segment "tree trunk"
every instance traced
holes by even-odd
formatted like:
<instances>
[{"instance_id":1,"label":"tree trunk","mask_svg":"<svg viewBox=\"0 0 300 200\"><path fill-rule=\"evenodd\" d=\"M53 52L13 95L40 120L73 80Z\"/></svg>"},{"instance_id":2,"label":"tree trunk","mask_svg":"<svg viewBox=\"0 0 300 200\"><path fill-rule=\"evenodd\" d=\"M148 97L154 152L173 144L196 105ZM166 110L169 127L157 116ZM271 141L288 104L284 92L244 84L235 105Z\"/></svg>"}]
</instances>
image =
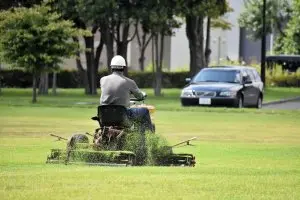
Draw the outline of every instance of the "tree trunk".
<instances>
[{"instance_id":1,"label":"tree trunk","mask_svg":"<svg viewBox=\"0 0 300 200\"><path fill-rule=\"evenodd\" d=\"M82 83L85 89L85 94L88 94L89 88L87 74L85 69L84 71L81 61L80 56L80 52L78 52L80 51L76 52L76 64L79 74L81 82L81 85ZM79 42L78 38L74 37L73 36L73 40L79 44Z\"/></svg>"},{"instance_id":2,"label":"tree trunk","mask_svg":"<svg viewBox=\"0 0 300 200\"><path fill-rule=\"evenodd\" d=\"M99 65L100 59L104 44L104 40L101 34L100 42L96 50L95 58L94 62L95 64L94 71L96 84L95 88L96 86L96 94L97 92L97 83L99 80L98 75Z\"/></svg>"},{"instance_id":3,"label":"tree trunk","mask_svg":"<svg viewBox=\"0 0 300 200\"><path fill-rule=\"evenodd\" d=\"M52 87L52 94L55 95L57 94L57 89L56 91L57 87L57 73L55 72L53 72Z\"/></svg>"},{"instance_id":4,"label":"tree trunk","mask_svg":"<svg viewBox=\"0 0 300 200\"><path fill-rule=\"evenodd\" d=\"M159 36L157 35L155 35L155 63L156 67L155 74L155 85L154 92L155 96L161 96L162 80L162 68L164 44L164 36L162 33L160 36L160 48L159 45Z\"/></svg>"},{"instance_id":5,"label":"tree trunk","mask_svg":"<svg viewBox=\"0 0 300 200\"><path fill-rule=\"evenodd\" d=\"M145 61L145 52L148 45L152 38L152 36L151 34L147 40L146 37L147 33L144 33L143 37L142 38L142 42L140 46L140 55L139 62L141 71L144 71L145 69L145 65L144 67Z\"/></svg>"},{"instance_id":6,"label":"tree trunk","mask_svg":"<svg viewBox=\"0 0 300 200\"><path fill-rule=\"evenodd\" d=\"M117 55L119 55L123 57L124 57L124 58L126 61L127 64L127 50L128 42L126 41L118 41L117 44Z\"/></svg>"},{"instance_id":7,"label":"tree trunk","mask_svg":"<svg viewBox=\"0 0 300 200\"><path fill-rule=\"evenodd\" d=\"M152 55L152 71L154 75L155 69L155 43L154 45L155 41L155 37L153 37L151 41L152 46L151 47L152 53L151 51Z\"/></svg>"},{"instance_id":8,"label":"tree trunk","mask_svg":"<svg viewBox=\"0 0 300 200\"><path fill-rule=\"evenodd\" d=\"M110 40L106 42L106 46L107 58L107 65L108 71L111 71L111 68L110 63L114 55L114 49L113 45L114 43L112 38L110 39L108 39Z\"/></svg>"},{"instance_id":9,"label":"tree trunk","mask_svg":"<svg viewBox=\"0 0 300 200\"><path fill-rule=\"evenodd\" d=\"M125 60L126 61L126 65L128 66L127 57L127 48L128 44L127 40L125 41L117 41L117 55L118 55L122 56ZM127 76L128 74L128 67L125 67L124 71L124 75Z\"/></svg>"},{"instance_id":10,"label":"tree trunk","mask_svg":"<svg viewBox=\"0 0 300 200\"><path fill-rule=\"evenodd\" d=\"M1 89L2 88L2 78L1 75L0 75L0 95L1 95L1 92L2 92ZM2 67L0 62L0 73L2 69L1 68ZM1 74L1 73L0 74Z\"/></svg>"},{"instance_id":11,"label":"tree trunk","mask_svg":"<svg viewBox=\"0 0 300 200\"><path fill-rule=\"evenodd\" d=\"M147 32L142 28L142 32L143 32L142 38L140 38L140 32L138 30L138 23L136 26L136 34L139 47L140 55L138 60L139 62L141 72L145 70L144 62L145 64L145 53L146 49L149 44L150 40L151 42L152 35ZM151 35L148 37L147 39L147 35Z\"/></svg>"},{"instance_id":12,"label":"tree trunk","mask_svg":"<svg viewBox=\"0 0 300 200\"><path fill-rule=\"evenodd\" d=\"M86 57L87 75L88 79L88 83L89 87L88 94L93 95L97 94L96 81L95 67L94 58L94 36L90 36L92 37L84 37L86 48L87 49L85 53Z\"/></svg>"},{"instance_id":13,"label":"tree trunk","mask_svg":"<svg viewBox=\"0 0 300 200\"><path fill-rule=\"evenodd\" d=\"M208 66L210 62L210 58L211 52L210 46L211 32L211 18L209 17L208 16L207 21L206 37L205 53L205 58L206 66Z\"/></svg>"},{"instance_id":14,"label":"tree trunk","mask_svg":"<svg viewBox=\"0 0 300 200\"><path fill-rule=\"evenodd\" d=\"M101 37L100 40L99 44L96 50L95 59L94 64L95 62L95 73L97 73L99 68L99 63L102 51L103 50L104 40L102 36L99 37Z\"/></svg>"},{"instance_id":15,"label":"tree trunk","mask_svg":"<svg viewBox=\"0 0 300 200\"><path fill-rule=\"evenodd\" d=\"M204 41L203 34L203 25L204 17L202 16L187 16L186 19L186 31L187 37L189 41L190 57L190 72L192 76L194 75L200 70L205 67L205 59L203 47L203 39Z\"/></svg>"},{"instance_id":16,"label":"tree trunk","mask_svg":"<svg viewBox=\"0 0 300 200\"><path fill-rule=\"evenodd\" d=\"M140 49L140 56L139 60L140 70L142 71L146 70L145 69L144 63L146 62L144 62L145 60L145 55L144 57L145 53L145 48L141 48L143 49Z\"/></svg>"},{"instance_id":17,"label":"tree trunk","mask_svg":"<svg viewBox=\"0 0 300 200\"><path fill-rule=\"evenodd\" d=\"M46 95L48 94L49 82L48 78L49 76L48 72L41 72L40 77L38 92L39 95Z\"/></svg>"},{"instance_id":18,"label":"tree trunk","mask_svg":"<svg viewBox=\"0 0 300 200\"><path fill-rule=\"evenodd\" d=\"M33 88L32 99L32 103L36 103L37 101L37 75L34 71L33 76Z\"/></svg>"},{"instance_id":19,"label":"tree trunk","mask_svg":"<svg viewBox=\"0 0 300 200\"><path fill-rule=\"evenodd\" d=\"M79 52L77 52L76 64L79 74L81 81L81 82L84 86L85 90L85 94L88 94L89 88L87 75L86 70L84 70L81 63L80 56Z\"/></svg>"},{"instance_id":20,"label":"tree trunk","mask_svg":"<svg viewBox=\"0 0 300 200\"><path fill-rule=\"evenodd\" d=\"M101 26L101 36L106 47L107 65L108 70L111 71L110 63L112 58L113 58L114 54L114 37L112 31L111 33L111 28L109 27L107 23L102 23Z\"/></svg>"},{"instance_id":21,"label":"tree trunk","mask_svg":"<svg viewBox=\"0 0 300 200\"><path fill-rule=\"evenodd\" d=\"M128 22L123 24L119 23L117 27L117 37L116 41L117 45L117 55L118 55L122 56L125 60L128 67L127 57L127 49L129 41L128 39L129 33L130 23ZM128 74L128 68L127 66L124 71L124 75L127 76ZM122 31L122 36L121 34Z\"/></svg>"}]
</instances>

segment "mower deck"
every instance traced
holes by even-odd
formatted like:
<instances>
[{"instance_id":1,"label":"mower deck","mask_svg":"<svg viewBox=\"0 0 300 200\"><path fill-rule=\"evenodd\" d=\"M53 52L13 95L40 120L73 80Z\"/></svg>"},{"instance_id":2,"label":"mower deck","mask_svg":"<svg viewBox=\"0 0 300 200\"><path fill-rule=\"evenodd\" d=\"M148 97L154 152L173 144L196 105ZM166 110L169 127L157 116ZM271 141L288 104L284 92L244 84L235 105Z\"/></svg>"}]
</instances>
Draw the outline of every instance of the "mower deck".
<instances>
[{"instance_id":1,"label":"mower deck","mask_svg":"<svg viewBox=\"0 0 300 200\"><path fill-rule=\"evenodd\" d=\"M127 151L100 151L83 149L71 150L68 152L63 149L51 149L51 152L47 159L46 163L53 164L80 164L102 166L133 166L137 165L136 162L136 156L133 152ZM170 154L165 156L158 159L156 163L157 166L191 166L191 167L195 166L195 157L191 154Z\"/></svg>"}]
</instances>

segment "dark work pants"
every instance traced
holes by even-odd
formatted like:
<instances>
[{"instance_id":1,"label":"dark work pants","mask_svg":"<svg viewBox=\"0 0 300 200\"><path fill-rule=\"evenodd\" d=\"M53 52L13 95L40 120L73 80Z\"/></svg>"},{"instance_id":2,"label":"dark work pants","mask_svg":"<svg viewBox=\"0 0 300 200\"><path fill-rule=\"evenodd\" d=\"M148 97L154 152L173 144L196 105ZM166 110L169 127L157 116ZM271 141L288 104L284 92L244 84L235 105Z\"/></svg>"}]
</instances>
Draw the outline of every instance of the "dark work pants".
<instances>
[{"instance_id":1,"label":"dark work pants","mask_svg":"<svg viewBox=\"0 0 300 200\"><path fill-rule=\"evenodd\" d=\"M127 109L127 113L129 120L133 122L136 126L137 124L138 131L142 133L145 133L145 131L149 131L153 132L153 128L150 116L149 110L147 108L143 108L141 107L139 108L129 108Z\"/></svg>"}]
</instances>

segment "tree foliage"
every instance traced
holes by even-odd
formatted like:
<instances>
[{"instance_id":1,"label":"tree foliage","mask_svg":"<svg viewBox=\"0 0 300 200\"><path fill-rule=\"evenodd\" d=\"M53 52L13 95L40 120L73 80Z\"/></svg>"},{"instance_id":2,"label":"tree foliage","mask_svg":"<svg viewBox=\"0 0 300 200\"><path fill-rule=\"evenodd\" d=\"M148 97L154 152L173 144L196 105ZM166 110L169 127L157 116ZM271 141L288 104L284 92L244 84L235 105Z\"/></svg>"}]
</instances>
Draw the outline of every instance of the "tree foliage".
<instances>
[{"instance_id":1,"label":"tree foliage","mask_svg":"<svg viewBox=\"0 0 300 200\"><path fill-rule=\"evenodd\" d=\"M85 33L74 28L73 27L73 23L65 20L61 20L61 16L55 12L51 12L50 8L45 6L35 6L31 8L26 8L22 7L11 10L0 12L0 50L2 59L7 63L12 65L14 67L20 67L32 73L33 73L33 102L36 102L36 80L38 75L43 72L58 69L59 65L63 60L75 54L78 48L78 44L70 41L70 37L83 34Z\"/></svg>"},{"instance_id":2,"label":"tree foliage","mask_svg":"<svg viewBox=\"0 0 300 200\"><path fill-rule=\"evenodd\" d=\"M215 29L219 28L223 30L231 30L232 26L232 24L228 21L223 18L219 17L215 18L212 18L211 21L211 28Z\"/></svg>"},{"instance_id":3,"label":"tree foliage","mask_svg":"<svg viewBox=\"0 0 300 200\"><path fill-rule=\"evenodd\" d=\"M300 0L293 0L291 18L289 21L285 30L285 36L283 39L283 50L285 54L295 54L299 55L300 53L300 17L299 19L300 13Z\"/></svg>"},{"instance_id":4,"label":"tree foliage","mask_svg":"<svg viewBox=\"0 0 300 200\"><path fill-rule=\"evenodd\" d=\"M290 17L291 11L291 6L288 0L267 0L266 3L266 34L275 32L279 34L284 36L284 31L285 25L288 21ZM249 31L249 35L250 39L255 40L262 38L262 16L263 0L247 0L245 3L245 9L238 18L240 26L245 28Z\"/></svg>"},{"instance_id":5,"label":"tree foliage","mask_svg":"<svg viewBox=\"0 0 300 200\"><path fill-rule=\"evenodd\" d=\"M19 7L21 6L26 7L30 7L36 4L40 4L43 0L1 0L0 3L0 10L4 10L14 7Z\"/></svg>"}]
</instances>

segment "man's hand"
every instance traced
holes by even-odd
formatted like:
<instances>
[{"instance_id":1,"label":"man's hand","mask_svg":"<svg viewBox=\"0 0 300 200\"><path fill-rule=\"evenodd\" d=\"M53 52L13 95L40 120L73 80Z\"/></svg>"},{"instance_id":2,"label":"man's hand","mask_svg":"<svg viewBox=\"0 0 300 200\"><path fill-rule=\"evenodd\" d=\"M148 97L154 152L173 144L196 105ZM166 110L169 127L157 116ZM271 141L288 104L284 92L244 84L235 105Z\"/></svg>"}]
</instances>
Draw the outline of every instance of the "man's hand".
<instances>
[{"instance_id":1,"label":"man's hand","mask_svg":"<svg viewBox=\"0 0 300 200\"><path fill-rule=\"evenodd\" d=\"M144 100L147 96L147 94L146 93L142 91L143 97Z\"/></svg>"}]
</instances>

